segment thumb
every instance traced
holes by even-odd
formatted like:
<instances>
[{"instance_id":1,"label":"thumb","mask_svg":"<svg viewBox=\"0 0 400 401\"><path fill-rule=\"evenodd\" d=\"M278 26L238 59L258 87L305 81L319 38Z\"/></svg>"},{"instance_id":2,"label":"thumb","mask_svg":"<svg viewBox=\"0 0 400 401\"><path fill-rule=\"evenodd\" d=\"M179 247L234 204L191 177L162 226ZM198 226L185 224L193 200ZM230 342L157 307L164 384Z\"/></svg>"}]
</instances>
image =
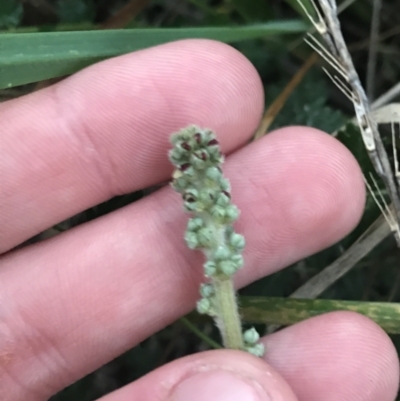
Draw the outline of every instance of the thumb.
<instances>
[{"instance_id":1,"label":"thumb","mask_svg":"<svg viewBox=\"0 0 400 401\"><path fill-rule=\"evenodd\" d=\"M134 399L139 399L145 401L208 401L212 400L225 401L297 401L296 397L288 385L274 369L262 360L244 352L227 350L205 352L189 356L168 364L152 372L133 383L103 398L102 401L130 401Z\"/></svg>"}]
</instances>

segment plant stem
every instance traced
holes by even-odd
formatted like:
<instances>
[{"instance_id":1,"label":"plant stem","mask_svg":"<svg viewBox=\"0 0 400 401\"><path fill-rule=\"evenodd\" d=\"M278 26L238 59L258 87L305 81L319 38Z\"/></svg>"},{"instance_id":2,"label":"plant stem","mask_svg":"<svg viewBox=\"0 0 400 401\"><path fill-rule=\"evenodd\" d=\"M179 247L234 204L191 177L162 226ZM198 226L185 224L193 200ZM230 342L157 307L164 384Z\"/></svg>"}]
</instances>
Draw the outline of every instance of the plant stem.
<instances>
[{"instance_id":1,"label":"plant stem","mask_svg":"<svg viewBox=\"0 0 400 401\"><path fill-rule=\"evenodd\" d=\"M244 346L243 337L240 318L232 279L228 277L224 278L218 278L212 278L211 281L215 290L215 305L218 310L216 321L217 326L220 330L223 342L225 348L233 349L244 350Z\"/></svg>"},{"instance_id":2,"label":"plant stem","mask_svg":"<svg viewBox=\"0 0 400 401\"><path fill-rule=\"evenodd\" d=\"M239 209L231 203L230 183L223 175L221 167L224 160L215 134L210 130L204 130L196 126L192 125L172 135L171 140L173 147L169 153L170 160L176 168L173 176L172 187L182 195L185 210L193 214L188 223L185 235L185 240L189 248L202 250L207 259L203 265L206 282L200 285L201 298L197 303L197 312L212 316L220 331L224 347L231 349L242 350L261 357L264 353L264 346L259 341L259 335L254 328L246 330L243 334L233 281L233 276L244 264L242 253L245 243L243 235L235 232L232 224L239 218Z\"/></svg>"},{"instance_id":3,"label":"plant stem","mask_svg":"<svg viewBox=\"0 0 400 401\"><path fill-rule=\"evenodd\" d=\"M179 320L188 328L206 343L215 349L222 349L221 345L216 342L202 332L186 317L181 317Z\"/></svg>"}]
</instances>

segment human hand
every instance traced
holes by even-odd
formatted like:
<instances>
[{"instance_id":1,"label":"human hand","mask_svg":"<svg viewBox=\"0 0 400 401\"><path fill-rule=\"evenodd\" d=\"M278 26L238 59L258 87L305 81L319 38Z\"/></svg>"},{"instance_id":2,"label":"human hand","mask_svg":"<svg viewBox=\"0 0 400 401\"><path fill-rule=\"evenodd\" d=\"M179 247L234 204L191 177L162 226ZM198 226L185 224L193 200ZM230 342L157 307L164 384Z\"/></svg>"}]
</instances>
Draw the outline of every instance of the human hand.
<instances>
[{"instance_id":1,"label":"human hand","mask_svg":"<svg viewBox=\"0 0 400 401\"><path fill-rule=\"evenodd\" d=\"M0 252L4 253L0 260L0 400L5 401L41 401L130 348L194 308L202 275L201 256L187 249L182 238L187 217L183 212L179 196L168 186L127 207L80 226L47 241L5 253L33 235L81 211L116 196L168 180L173 169L167 158L169 134L191 123L214 129L218 134L224 152L229 155L223 169L232 184L233 199L242 212L236 230L246 236L245 267L238 273L237 284L243 286L328 246L347 234L361 217L365 195L360 169L350 153L332 137L310 128L293 127L280 130L240 150L256 128L263 109L262 84L250 62L232 48L216 42L193 40L168 44L99 63L47 89L0 105L1 132L0 151ZM204 400L277 401L394 401L399 377L397 354L387 335L369 319L353 313L339 312L316 317L263 338L267 351L263 361L239 351L221 350L192 355L165 365L133 383L101 399L105 401L200 401Z\"/></svg>"}]
</instances>

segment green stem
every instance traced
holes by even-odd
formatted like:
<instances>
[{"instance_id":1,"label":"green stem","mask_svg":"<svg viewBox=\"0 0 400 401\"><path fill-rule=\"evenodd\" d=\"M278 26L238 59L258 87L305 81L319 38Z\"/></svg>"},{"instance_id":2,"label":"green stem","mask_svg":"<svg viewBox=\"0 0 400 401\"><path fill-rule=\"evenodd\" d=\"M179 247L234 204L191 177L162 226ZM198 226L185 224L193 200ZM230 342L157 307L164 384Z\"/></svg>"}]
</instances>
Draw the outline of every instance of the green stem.
<instances>
[{"instance_id":1,"label":"green stem","mask_svg":"<svg viewBox=\"0 0 400 401\"><path fill-rule=\"evenodd\" d=\"M184 317L181 317L180 320L183 324L206 343L215 349L221 349L222 347L221 345L216 342L206 335L193 324L191 322L188 318Z\"/></svg>"},{"instance_id":2,"label":"green stem","mask_svg":"<svg viewBox=\"0 0 400 401\"><path fill-rule=\"evenodd\" d=\"M223 342L225 348L243 350L245 349L243 339L241 323L232 279L228 277L224 278L214 277L211 279L215 292L215 306L218 310L217 314L216 323L220 330Z\"/></svg>"}]
</instances>

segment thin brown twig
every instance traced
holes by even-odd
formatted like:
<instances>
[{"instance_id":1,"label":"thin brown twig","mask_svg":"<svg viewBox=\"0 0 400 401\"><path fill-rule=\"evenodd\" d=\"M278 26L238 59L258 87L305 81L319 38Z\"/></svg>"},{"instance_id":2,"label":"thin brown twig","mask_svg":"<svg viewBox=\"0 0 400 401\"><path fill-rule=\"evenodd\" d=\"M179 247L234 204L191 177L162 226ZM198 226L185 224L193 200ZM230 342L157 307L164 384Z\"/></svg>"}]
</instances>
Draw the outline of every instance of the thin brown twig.
<instances>
[{"instance_id":1,"label":"thin brown twig","mask_svg":"<svg viewBox=\"0 0 400 401\"><path fill-rule=\"evenodd\" d=\"M282 91L265 112L262 120L253 138L253 140L259 139L266 134L270 126L275 119L278 114L283 107L289 97L294 90L303 79L308 70L313 66L318 59L317 54L313 52L310 57L306 60L302 66L292 78Z\"/></svg>"}]
</instances>

